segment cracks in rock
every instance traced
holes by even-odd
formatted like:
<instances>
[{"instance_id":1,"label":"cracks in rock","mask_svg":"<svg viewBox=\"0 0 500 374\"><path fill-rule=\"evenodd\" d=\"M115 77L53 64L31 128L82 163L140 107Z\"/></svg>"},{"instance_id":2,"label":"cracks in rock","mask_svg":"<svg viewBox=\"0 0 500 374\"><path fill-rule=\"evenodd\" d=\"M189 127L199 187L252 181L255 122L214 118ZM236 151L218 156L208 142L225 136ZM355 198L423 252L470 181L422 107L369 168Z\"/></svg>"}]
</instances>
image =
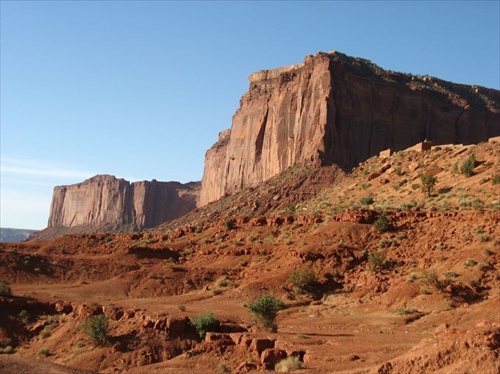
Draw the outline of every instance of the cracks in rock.
<instances>
[{"instance_id":1,"label":"cracks in rock","mask_svg":"<svg viewBox=\"0 0 500 374\"><path fill-rule=\"evenodd\" d=\"M256 139L255 146L255 150L256 164L260 161L262 153L263 147L264 138L266 129L269 111L269 107L266 103L266 111L263 119L260 125L258 134Z\"/></svg>"}]
</instances>

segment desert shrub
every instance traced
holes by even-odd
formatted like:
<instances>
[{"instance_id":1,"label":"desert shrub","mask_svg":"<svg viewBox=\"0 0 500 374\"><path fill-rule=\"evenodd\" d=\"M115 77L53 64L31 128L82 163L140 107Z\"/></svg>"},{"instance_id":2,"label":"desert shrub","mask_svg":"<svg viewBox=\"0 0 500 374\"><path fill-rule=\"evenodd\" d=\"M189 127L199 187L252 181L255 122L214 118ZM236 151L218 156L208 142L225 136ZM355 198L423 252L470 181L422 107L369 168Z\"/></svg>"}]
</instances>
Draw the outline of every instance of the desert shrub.
<instances>
[{"instance_id":1,"label":"desert shrub","mask_svg":"<svg viewBox=\"0 0 500 374\"><path fill-rule=\"evenodd\" d=\"M233 282L229 279L227 275L224 275L216 281L216 286L224 288L225 287L233 287L235 286L234 282Z\"/></svg>"},{"instance_id":2,"label":"desert shrub","mask_svg":"<svg viewBox=\"0 0 500 374\"><path fill-rule=\"evenodd\" d=\"M99 314L101 315L96 315L91 317L91 318L84 322L84 329L86 333L93 341L99 345L105 345L108 341L108 335L109 323L108 318L103 314Z\"/></svg>"},{"instance_id":3,"label":"desert shrub","mask_svg":"<svg viewBox=\"0 0 500 374\"><path fill-rule=\"evenodd\" d=\"M478 262L474 259L472 258L468 258L463 262L465 263L463 263L465 267L475 266L477 263Z\"/></svg>"},{"instance_id":4,"label":"desert shrub","mask_svg":"<svg viewBox=\"0 0 500 374\"><path fill-rule=\"evenodd\" d=\"M232 231L231 230L235 229L235 224L233 220L228 220L225 222L225 226L228 231Z\"/></svg>"},{"instance_id":5,"label":"desert shrub","mask_svg":"<svg viewBox=\"0 0 500 374\"><path fill-rule=\"evenodd\" d=\"M391 246L392 245L392 241L388 239L381 239L377 245L378 248L387 248Z\"/></svg>"},{"instance_id":6,"label":"desert shrub","mask_svg":"<svg viewBox=\"0 0 500 374\"><path fill-rule=\"evenodd\" d=\"M316 274L311 268L307 267L306 269L300 270L294 269L291 273L287 281L292 284L301 290L306 291L310 291L316 283Z\"/></svg>"},{"instance_id":7,"label":"desert shrub","mask_svg":"<svg viewBox=\"0 0 500 374\"><path fill-rule=\"evenodd\" d=\"M475 154L471 154L471 155L468 159L463 162L460 168L460 172L466 176L466 177L470 177L473 173L475 166L476 161L476 157Z\"/></svg>"},{"instance_id":8,"label":"desert shrub","mask_svg":"<svg viewBox=\"0 0 500 374\"><path fill-rule=\"evenodd\" d=\"M407 284L412 284L415 280L417 278L417 274L413 272L409 274L405 282Z\"/></svg>"},{"instance_id":9,"label":"desert shrub","mask_svg":"<svg viewBox=\"0 0 500 374\"><path fill-rule=\"evenodd\" d=\"M46 338L51 335L51 333L55 326L56 325L52 322L44 326L43 330L40 332L40 336L43 338Z\"/></svg>"},{"instance_id":10,"label":"desert shrub","mask_svg":"<svg viewBox=\"0 0 500 374\"><path fill-rule=\"evenodd\" d=\"M255 318L255 322L263 329L267 331L274 332L276 331L276 325L275 321L277 317L278 311L285 309L285 304L281 300L270 295L266 295L246 305L249 313L253 314Z\"/></svg>"},{"instance_id":11,"label":"desert shrub","mask_svg":"<svg viewBox=\"0 0 500 374\"><path fill-rule=\"evenodd\" d=\"M222 363L217 365L216 370L217 372L226 373L230 373L232 371L230 367L225 364Z\"/></svg>"},{"instance_id":12,"label":"desert shrub","mask_svg":"<svg viewBox=\"0 0 500 374\"><path fill-rule=\"evenodd\" d=\"M479 241L484 242L488 241L489 238L487 234L483 232L481 233L479 233L478 236Z\"/></svg>"},{"instance_id":13,"label":"desert shrub","mask_svg":"<svg viewBox=\"0 0 500 374\"><path fill-rule=\"evenodd\" d=\"M39 357L48 357L50 355L49 350L50 349L45 348L41 348L43 349L38 350L36 356Z\"/></svg>"},{"instance_id":14,"label":"desert shrub","mask_svg":"<svg viewBox=\"0 0 500 374\"><path fill-rule=\"evenodd\" d=\"M377 272L381 270L385 267L386 263L386 257L384 252L380 251L373 251L375 252L370 252L368 255L368 266L370 271L373 272Z\"/></svg>"},{"instance_id":15,"label":"desert shrub","mask_svg":"<svg viewBox=\"0 0 500 374\"><path fill-rule=\"evenodd\" d=\"M11 296L12 294L12 293L11 289L9 285L3 281L0 280L0 296Z\"/></svg>"},{"instance_id":16,"label":"desert shrub","mask_svg":"<svg viewBox=\"0 0 500 374\"><path fill-rule=\"evenodd\" d=\"M204 229L200 226L198 226L195 230L195 234L200 234L203 230Z\"/></svg>"},{"instance_id":17,"label":"desert shrub","mask_svg":"<svg viewBox=\"0 0 500 374\"><path fill-rule=\"evenodd\" d=\"M499 175L495 175L492 179L492 184L495 185L500 184L500 173Z\"/></svg>"},{"instance_id":18,"label":"desert shrub","mask_svg":"<svg viewBox=\"0 0 500 374\"><path fill-rule=\"evenodd\" d=\"M28 311L23 309L18 315L21 319L22 323L25 324L25 325L30 323L32 317L31 316Z\"/></svg>"},{"instance_id":19,"label":"desert shrub","mask_svg":"<svg viewBox=\"0 0 500 374\"><path fill-rule=\"evenodd\" d=\"M212 312L207 312L194 317L191 321L191 323L195 328L199 336L203 339L208 331L218 331L220 324L218 320L217 320Z\"/></svg>"},{"instance_id":20,"label":"desert shrub","mask_svg":"<svg viewBox=\"0 0 500 374\"><path fill-rule=\"evenodd\" d=\"M439 291L443 291L451 282L451 278L446 278L444 281L440 280L438 275L435 270L432 270L428 271L423 271L423 277L421 281L423 285L431 286L432 287Z\"/></svg>"},{"instance_id":21,"label":"desert shrub","mask_svg":"<svg viewBox=\"0 0 500 374\"><path fill-rule=\"evenodd\" d=\"M369 205L373 204L374 200L373 197L369 196L365 196L360 199L360 204L365 205Z\"/></svg>"},{"instance_id":22,"label":"desert shrub","mask_svg":"<svg viewBox=\"0 0 500 374\"><path fill-rule=\"evenodd\" d=\"M290 357L286 357L288 358L282 360L275 365L275 371L282 372L291 372L302 368L303 367L303 363L298 356L292 356Z\"/></svg>"},{"instance_id":23,"label":"desert shrub","mask_svg":"<svg viewBox=\"0 0 500 374\"><path fill-rule=\"evenodd\" d=\"M9 354L11 354L13 351L13 347L9 345L7 346L0 351L0 353Z\"/></svg>"},{"instance_id":24,"label":"desert shrub","mask_svg":"<svg viewBox=\"0 0 500 374\"><path fill-rule=\"evenodd\" d=\"M471 287L477 289L480 287L480 282L476 279L470 279L468 282Z\"/></svg>"},{"instance_id":25,"label":"desert shrub","mask_svg":"<svg viewBox=\"0 0 500 374\"><path fill-rule=\"evenodd\" d=\"M390 226L390 224L387 216L383 214L378 217L378 219L374 222L374 226L378 231L382 231L383 232L389 230Z\"/></svg>"},{"instance_id":26,"label":"desert shrub","mask_svg":"<svg viewBox=\"0 0 500 374\"><path fill-rule=\"evenodd\" d=\"M492 269L493 267L489 263L481 261L480 260L477 264L478 268L482 271L487 271Z\"/></svg>"},{"instance_id":27,"label":"desert shrub","mask_svg":"<svg viewBox=\"0 0 500 374\"><path fill-rule=\"evenodd\" d=\"M104 238L104 242L107 243L111 242L113 239L111 236L107 236Z\"/></svg>"},{"instance_id":28,"label":"desert shrub","mask_svg":"<svg viewBox=\"0 0 500 374\"><path fill-rule=\"evenodd\" d=\"M419 175L421 182L421 188L423 193L428 197L432 196L436 182L437 182L437 177L436 177L432 175L427 175L421 174Z\"/></svg>"},{"instance_id":29,"label":"desert shrub","mask_svg":"<svg viewBox=\"0 0 500 374\"><path fill-rule=\"evenodd\" d=\"M295 204L291 203L285 209L280 212L283 215L291 215L295 214L297 208Z\"/></svg>"}]
</instances>

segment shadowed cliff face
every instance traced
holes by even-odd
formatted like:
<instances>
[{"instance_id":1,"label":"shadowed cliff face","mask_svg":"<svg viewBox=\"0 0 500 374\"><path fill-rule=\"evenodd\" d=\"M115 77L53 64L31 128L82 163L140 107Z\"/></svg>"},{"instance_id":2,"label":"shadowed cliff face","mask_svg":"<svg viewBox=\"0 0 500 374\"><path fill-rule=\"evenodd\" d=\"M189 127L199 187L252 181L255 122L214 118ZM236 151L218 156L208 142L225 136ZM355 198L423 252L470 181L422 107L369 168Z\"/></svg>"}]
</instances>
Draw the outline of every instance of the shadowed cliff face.
<instances>
[{"instance_id":1,"label":"shadowed cliff face","mask_svg":"<svg viewBox=\"0 0 500 374\"><path fill-rule=\"evenodd\" d=\"M206 154L200 201L200 206L247 187L253 187L295 164L318 166L336 164L346 171L384 149L402 150L426 139L436 144L459 143L477 143L500 134L499 109L499 91L486 88L454 84L433 78L384 71L367 60L349 57L340 53L332 52L306 57L303 64L251 74L249 91L241 98L240 106L233 118L232 128L221 133L218 141Z\"/></svg>"},{"instance_id":2,"label":"shadowed cliff face","mask_svg":"<svg viewBox=\"0 0 500 374\"><path fill-rule=\"evenodd\" d=\"M48 227L58 226L73 227L84 225L99 227L106 224L121 225L133 225L140 229L152 227L184 215L196 207L199 191L199 183L183 184L176 182L167 182L147 181L131 183L123 179L118 179L113 176L105 175L98 175L81 183L68 186L59 186L54 188Z\"/></svg>"}]
</instances>

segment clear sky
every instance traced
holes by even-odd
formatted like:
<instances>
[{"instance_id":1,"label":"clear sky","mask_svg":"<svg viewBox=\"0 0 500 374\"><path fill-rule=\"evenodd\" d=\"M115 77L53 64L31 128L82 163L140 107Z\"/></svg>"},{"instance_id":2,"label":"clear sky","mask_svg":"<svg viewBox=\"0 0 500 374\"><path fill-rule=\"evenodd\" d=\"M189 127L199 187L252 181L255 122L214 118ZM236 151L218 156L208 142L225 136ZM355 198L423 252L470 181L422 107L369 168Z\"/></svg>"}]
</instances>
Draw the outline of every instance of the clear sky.
<instances>
[{"instance_id":1,"label":"clear sky","mask_svg":"<svg viewBox=\"0 0 500 374\"><path fill-rule=\"evenodd\" d=\"M1 130L0 227L43 229L47 225L53 186L79 183L97 174L111 174L128 180L201 181L205 153L217 139L219 132L230 127L232 116L238 108L240 98L248 89L248 76L256 71L301 63L306 55L333 50L368 59L385 69L416 74L426 74L459 83L474 84L499 89L499 17L499 1L319 1L190 2L156 1L1 1Z\"/></svg>"}]
</instances>

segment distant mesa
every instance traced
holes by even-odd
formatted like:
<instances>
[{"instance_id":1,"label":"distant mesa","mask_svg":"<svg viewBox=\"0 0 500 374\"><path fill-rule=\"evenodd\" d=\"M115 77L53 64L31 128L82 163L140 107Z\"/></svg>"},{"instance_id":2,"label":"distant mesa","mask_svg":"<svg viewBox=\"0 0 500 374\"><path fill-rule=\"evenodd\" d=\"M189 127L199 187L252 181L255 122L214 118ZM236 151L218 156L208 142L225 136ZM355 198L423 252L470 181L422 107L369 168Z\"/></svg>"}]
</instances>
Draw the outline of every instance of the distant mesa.
<instances>
[{"instance_id":1,"label":"distant mesa","mask_svg":"<svg viewBox=\"0 0 500 374\"><path fill-rule=\"evenodd\" d=\"M257 72L249 76L249 91L240 99L240 107L234 115L231 129L220 133L218 142L206 153L200 200L201 206L248 187L254 187L294 165L326 166L336 164L346 171L386 149L402 150L426 139L435 144L469 144L478 143L500 134L500 91L477 86L457 84L426 76L418 76L387 71L364 59L351 57L335 51L307 56L302 64Z\"/></svg>"},{"instance_id":2,"label":"distant mesa","mask_svg":"<svg viewBox=\"0 0 500 374\"><path fill-rule=\"evenodd\" d=\"M184 215L196 207L199 195L200 182L195 182L184 184L177 182L160 182L155 180L130 183L131 182L108 175L97 175L81 183L67 186L59 186L54 188L48 224L49 228L59 226L67 227L90 226L97 228L102 226L117 227L126 226L137 229L150 228Z\"/></svg>"}]
</instances>

